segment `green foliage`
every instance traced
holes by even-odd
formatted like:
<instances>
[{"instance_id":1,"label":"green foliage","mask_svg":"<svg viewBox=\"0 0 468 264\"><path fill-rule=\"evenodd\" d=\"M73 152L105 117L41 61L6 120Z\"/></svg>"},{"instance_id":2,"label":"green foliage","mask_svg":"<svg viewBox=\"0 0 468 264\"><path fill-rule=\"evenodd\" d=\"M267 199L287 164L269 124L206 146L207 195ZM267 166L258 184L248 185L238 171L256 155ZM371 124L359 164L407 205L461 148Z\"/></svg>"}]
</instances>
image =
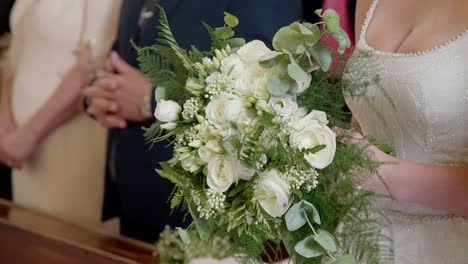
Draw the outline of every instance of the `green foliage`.
<instances>
[{"instance_id":1,"label":"green foliage","mask_svg":"<svg viewBox=\"0 0 468 264\"><path fill-rule=\"evenodd\" d=\"M316 241L313 236L308 236L308 237L297 243L294 249L297 253L306 258L313 258L321 256L325 254L326 254L326 252L322 246L318 243Z\"/></svg>"},{"instance_id":2,"label":"green foliage","mask_svg":"<svg viewBox=\"0 0 468 264\"><path fill-rule=\"evenodd\" d=\"M327 114L331 124L330 126L338 125L344 121L346 112L344 112L345 106L345 102L343 94L339 84L337 84L330 76L318 73L313 75L313 80L315 80L311 85L298 99L299 106L304 107L308 110L318 110L323 111Z\"/></svg>"},{"instance_id":3,"label":"green foliage","mask_svg":"<svg viewBox=\"0 0 468 264\"><path fill-rule=\"evenodd\" d=\"M227 12L224 12L224 20L226 25L232 28L236 27L239 23L239 21L237 17Z\"/></svg>"},{"instance_id":4,"label":"green foliage","mask_svg":"<svg viewBox=\"0 0 468 264\"><path fill-rule=\"evenodd\" d=\"M332 261L327 264L356 264L355 260L354 259L351 255L347 255L340 257L335 260Z\"/></svg>"},{"instance_id":5,"label":"green foliage","mask_svg":"<svg viewBox=\"0 0 468 264\"><path fill-rule=\"evenodd\" d=\"M288 231L292 232L297 230L302 227L307 223L307 217L312 218L315 223L319 225L321 224L319 213L314 205L304 200L302 200L297 203L290 208L285 216L285 220Z\"/></svg>"}]
</instances>

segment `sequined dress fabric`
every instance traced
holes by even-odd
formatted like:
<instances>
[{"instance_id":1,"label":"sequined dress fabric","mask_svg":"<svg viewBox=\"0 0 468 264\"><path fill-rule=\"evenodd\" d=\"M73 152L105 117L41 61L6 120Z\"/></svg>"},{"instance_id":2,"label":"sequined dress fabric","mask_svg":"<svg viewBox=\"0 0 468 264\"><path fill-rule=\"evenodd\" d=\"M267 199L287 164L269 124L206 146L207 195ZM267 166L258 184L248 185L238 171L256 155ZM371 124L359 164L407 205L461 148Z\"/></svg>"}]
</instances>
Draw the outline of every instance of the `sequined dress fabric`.
<instances>
[{"instance_id":1,"label":"sequined dress fabric","mask_svg":"<svg viewBox=\"0 0 468 264\"><path fill-rule=\"evenodd\" d=\"M360 125L364 134L384 140L393 147L394 155L401 159L430 164L457 166L468 166L468 29L449 41L432 49L416 53L388 53L376 50L366 43L366 32L378 2L377 0L372 4L365 21L359 42L344 71L345 94L347 103ZM384 214L385 223L382 233L389 237L382 242L381 263L410 264L468 264L468 220L441 211L415 204L391 200L387 197L378 197L375 202L375 207Z\"/></svg>"}]
</instances>

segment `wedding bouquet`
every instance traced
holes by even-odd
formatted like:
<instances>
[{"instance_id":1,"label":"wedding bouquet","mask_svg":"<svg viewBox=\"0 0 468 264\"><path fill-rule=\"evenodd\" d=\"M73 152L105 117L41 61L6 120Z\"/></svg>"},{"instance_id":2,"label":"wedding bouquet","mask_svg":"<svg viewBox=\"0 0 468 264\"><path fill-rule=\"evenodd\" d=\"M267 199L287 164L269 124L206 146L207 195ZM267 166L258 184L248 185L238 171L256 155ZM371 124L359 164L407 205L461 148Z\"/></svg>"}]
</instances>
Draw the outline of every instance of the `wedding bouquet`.
<instances>
[{"instance_id":1,"label":"wedding bouquet","mask_svg":"<svg viewBox=\"0 0 468 264\"><path fill-rule=\"evenodd\" d=\"M176 185L171 203L172 208L181 207L189 212L193 223L185 230L179 229L180 238L188 245L194 238L209 242L218 237L228 237L235 249L232 253L242 262L258 263L264 259L272 263L281 259L281 245L285 246L294 263L377 263L376 229L369 211L368 193L356 191L353 173L372 170L376 164L366 156L363 147L347 143L345 136L337 136L332 128L344 125L344 101L340 87L328 73L333 58L350 46L349 36L340 28L338 14L332 10L316 10L323 21L315 24L296 22L280 29L273 38L273 51L258 39L247 43L242 39L234 37L234 29L239 22L235 16L225 13L225 27L213 28L205 24L213 43L211 51L203 53L193 46L190 50L182 49L175 40L165 14L161 10L160 44L137 49L141 68L156 86L157 107L155 111L156 122L145 133L150 142L168 140L174 149L173 159L161 164L160 175ZM338 51L332 52L320 40L328 33L339 42Z\"/></svg>"}]
</instances>

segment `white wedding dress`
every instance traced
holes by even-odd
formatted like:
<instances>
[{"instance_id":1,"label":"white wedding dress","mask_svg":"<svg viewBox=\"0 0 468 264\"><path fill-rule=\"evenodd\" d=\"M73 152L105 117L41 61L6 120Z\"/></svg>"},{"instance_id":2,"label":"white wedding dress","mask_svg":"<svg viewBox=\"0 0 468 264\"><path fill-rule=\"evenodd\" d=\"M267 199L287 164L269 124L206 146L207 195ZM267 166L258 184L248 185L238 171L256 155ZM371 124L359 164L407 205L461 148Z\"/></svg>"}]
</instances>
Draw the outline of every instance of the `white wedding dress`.
<instances>
[{"instance_id":1,"label":"white wedding dress","mask_svg":"<svg viewBox=\"0 0 468 264\"><path fill-rule=\"evenodd\" d=\"M55 91L65 73L76 61L73 51L77 48L80 39L91 42L97 66L102 65L115 39L121 4L118 0L17 0L11 15L12 35L12 46L10 51L9 64L14 74L14 81L12 89L12 107L14 118L19 126L23 125L33 116ZM13 190L14 202L62 219L86 225L99 226L103 200L106 146L106 130L84 114L80 114L52 132L28 161L24 165L23 170L13 170ZM89 5L85 9L85 1Z\"/></svg>"},{"instance_id":2,"label":"white wedding dress","mask_svg":"<svg viewBox=\"0 0 468 264\"><path fill-rule=\"evenodd\" d=\"M364 134L387 140L393 147L396 157L403 159L423 163L456 166L468 166L468 30L442 45L426 51L408 54L382 52L374 49L366 43L366 33L378 1L374 1L368 14L360 38L353 55L347 65L343 76L346 87L345 95L349 106L360 125ZM379 197L376 202L376 207L382 211L387 221L383 233L389 236L390 241L383 241L382 263L409 264L468 264L468 220L441 211L410 203L394 201L385 197ZM387 251L388 246L394 251Z\"/></svg>"}]
</instances>

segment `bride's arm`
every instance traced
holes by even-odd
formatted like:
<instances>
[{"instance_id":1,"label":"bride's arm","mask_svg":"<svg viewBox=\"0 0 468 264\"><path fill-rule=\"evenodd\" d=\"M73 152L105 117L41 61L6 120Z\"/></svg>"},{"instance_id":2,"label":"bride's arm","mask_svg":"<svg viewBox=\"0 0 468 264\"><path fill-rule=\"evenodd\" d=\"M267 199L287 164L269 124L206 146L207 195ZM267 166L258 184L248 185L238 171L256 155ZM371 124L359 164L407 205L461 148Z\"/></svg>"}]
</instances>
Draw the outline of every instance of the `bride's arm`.
<instances>
[{"instance_id":1,"label":"bride's arm","mask_svg":"<svg viewBox=\"0 0 468 264\"><path fill-rule=\"evenodd\" d=\"M12 114L11 105L11 88L13 80L13 75L9 70L4 70L2 78L2 82L0 92L0 138L12 132L16 127Z\"/></svg>"},{"instance_id":2,"label":"bride's arm","mask_svg":"<svg viewBox=\"0 0 468 264\"><path fill-rule=\"evenodd\" d=\"M22 162L28 158L38 144L56 128L75 116L81 109L81 96L82 90L89 82L90 63L88 54L81 56L75 64L64 76L58 87L51 97L49 97L45 104L39 109L28 122L17 129L12 133L0 139L0 151L4 153L0 155L7 158L2 158L4 163L9 163L14 167L20 167Z\"/></svg>"},{"instance_id":3,"label":"bride's arm","mask_svg":"<svg viewBox=\"0 0 468 264\"><path fill-rule=\"evenodd\" d=\"M377 160L386 163L378 168L378 174L381 176L374 175L361 185L364 189L373 191L380 194L391 195L397 200L419 203L429 207L442 210L459 215L468 217L468 166L448 166L425 164L398 159L382 152L375 147L370 148Z\"/></svg>"}]
</instances>

